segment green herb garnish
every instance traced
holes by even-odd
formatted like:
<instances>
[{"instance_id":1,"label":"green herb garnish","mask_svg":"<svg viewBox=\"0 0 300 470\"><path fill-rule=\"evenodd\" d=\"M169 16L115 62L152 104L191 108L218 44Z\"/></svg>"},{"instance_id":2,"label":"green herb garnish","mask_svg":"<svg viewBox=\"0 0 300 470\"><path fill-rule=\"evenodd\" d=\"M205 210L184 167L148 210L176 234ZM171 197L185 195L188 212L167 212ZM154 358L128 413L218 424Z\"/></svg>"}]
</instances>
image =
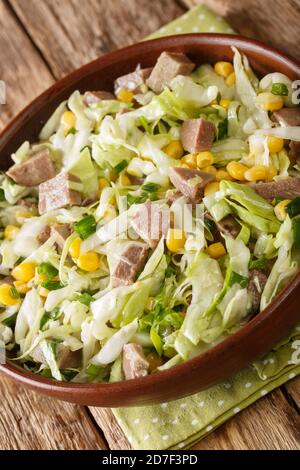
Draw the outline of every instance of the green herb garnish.
<instances>
[{"instance_id":1,"label":"green herb garnish","mask_svg":"<svg viewBox=\"0 0 300 470\"><path fill-rule=\"evenodd\" d=\"M58 270L51 264L47 262L42 262L38 267L37 272L38 270L38 274L44 274L49 278L51 279L58 275Z\"/></svg>"},{"instance_id":2,"label":"green herb garnish","mask_svg":"<svg viewBox=\"0 0 300 470\"><path fill-rule=\"evenodd\" d=\"M89 215L84 218L78 222L74 224L74 229L83 240L87 238L91 235L96 232L97 224L94 216L93 215Z\"/></svg>"},{"instance_id":3,"label":"green herb garnish","mask_svg":"<svg viewBox=\"0 0 300 470\"><path fill-rule=\"evenodd\" d=\"M272 94L282 96L288 96L289 93L287 85L282 83L273 83L271 91Z\"/></svg>"}]
</instances>

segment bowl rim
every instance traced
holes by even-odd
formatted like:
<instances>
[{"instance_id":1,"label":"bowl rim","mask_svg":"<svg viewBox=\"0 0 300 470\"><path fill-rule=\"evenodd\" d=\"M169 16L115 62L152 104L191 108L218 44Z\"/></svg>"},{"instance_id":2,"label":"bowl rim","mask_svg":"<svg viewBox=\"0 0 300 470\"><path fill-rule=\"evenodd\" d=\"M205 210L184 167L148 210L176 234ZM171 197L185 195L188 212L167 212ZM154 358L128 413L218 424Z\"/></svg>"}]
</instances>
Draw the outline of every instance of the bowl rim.
<instances>
[{"instance_id":1,"label":"bowl rim","mask_svg":"<svg viewBox=\"0 0 300 470\"><path fill-rule=\"evenodd\" d=\"M107 396L122 393L126 394L141 388L145 391L148 386L155 387L168 383L169 379L175 376L179 378L190 370L196 369L200 370L201 366L213 357L221 360L224 352L243 342L248 337L252 335L266 323L280 305L300 285L300 272L298 272L288 284L275 298L269 306L249 321L236 332L210 349L180 364L159 373L136 379L112 383L88 384L84 383L62 382L46 378L28 371L16 364L10 359L4 364L0 364L0 371L21 383L41 390L57 392L60 396L66 393L75 395L84 392L87 399L97 392ZM175 35L144 41L110 52L78 68L56 82L35 98L8 123L0 134L0 140L9 141L11 132L23 126L23 120L29 114L34 105L38 103L42 106L43 102L48 99L52 92L56 92L59 87L63 88L66 83L76 82L79 77L88 74L99 61L104 65L111 65L118 62L124 54L128 56L135 56L147 45L160 50L162 46L167 50L189 47L189 41L199 39L199 47L209 44L233 46L243 50L246 54L250 51L284 64L300 78L300 63L295 59L260 41L233 34L201 33Z\"/></svg>"}]
</instances>

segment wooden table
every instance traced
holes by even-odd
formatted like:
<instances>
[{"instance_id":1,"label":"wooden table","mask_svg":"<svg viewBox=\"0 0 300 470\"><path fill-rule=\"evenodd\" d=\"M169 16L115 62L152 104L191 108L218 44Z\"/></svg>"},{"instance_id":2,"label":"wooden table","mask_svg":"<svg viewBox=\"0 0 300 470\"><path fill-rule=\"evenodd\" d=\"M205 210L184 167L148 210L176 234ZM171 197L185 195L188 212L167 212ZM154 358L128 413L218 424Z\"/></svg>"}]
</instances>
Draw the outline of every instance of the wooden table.
<instances>
[{"instance_id":1,"label":"wooden table","mask_svg":"<svg viewBox=\"0 0 300 470\"><path fill-rule=\"evenodd\" d=\"M112 49L138 41L171 20L182 14L198 1L191 0L84 0L0 0L0 79L7 83L7 105L1 107L0 126L4 126L24 105L58 79L77 67ZM0 381L0 449L130 449L129 443L114 419L111 410L81 407L49 399L30 392L1 376ZM193 449L300 449L300 377L263 398L196 445ZM261 39L279 47L300 60L299 38L300 28L300 0L274 0L270 3L263 0L210 0L205 2L227 18L233 27L242 34Z\"/></svg>"}]
</instances>

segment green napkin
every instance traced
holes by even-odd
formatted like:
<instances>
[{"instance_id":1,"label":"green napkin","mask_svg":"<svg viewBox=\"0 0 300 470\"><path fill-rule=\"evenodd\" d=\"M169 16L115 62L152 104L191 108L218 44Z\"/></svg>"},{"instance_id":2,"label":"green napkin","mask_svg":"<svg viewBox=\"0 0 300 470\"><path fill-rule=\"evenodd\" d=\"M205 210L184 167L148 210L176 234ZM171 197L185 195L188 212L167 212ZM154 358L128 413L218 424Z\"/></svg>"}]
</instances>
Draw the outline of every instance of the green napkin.
<instances>
[{"instance_id":1,"label":"green napkin","mask_svg":"<svg viewBox=\"0 0 300 470\"><path fill-rule=\"evenodd\" d=\"M266 356L224 383L215 386L207 390L186 398L175 401L154 406L116 409L112 410L120 426L134 449L152 449L159 450L188 448L211 432L234 415L274 389L291 379L300 374L300 326L298 326L288 338L276 347ZM151 38L174 34L196 32L204 32L235 33L221 17L216 15L205 6L198 5L180 18L174 21L149 37Z\"/></svg>"}]
</instances>

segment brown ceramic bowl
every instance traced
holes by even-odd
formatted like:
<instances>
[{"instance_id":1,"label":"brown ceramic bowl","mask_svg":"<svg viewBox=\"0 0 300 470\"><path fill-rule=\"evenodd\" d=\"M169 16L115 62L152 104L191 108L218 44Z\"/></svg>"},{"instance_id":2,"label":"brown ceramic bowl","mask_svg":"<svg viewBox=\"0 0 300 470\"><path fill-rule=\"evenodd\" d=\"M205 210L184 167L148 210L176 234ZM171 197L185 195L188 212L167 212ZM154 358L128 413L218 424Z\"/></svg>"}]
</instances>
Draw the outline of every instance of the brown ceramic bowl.
<instances>
[{"instance_id":1,"label":"brown ceramic bowl","mask_svg":"<svg viewBox=\"0 0 300 470\"><path fill-rule=\"evenodd\" d=\"M42 393L64 400L85 405L112 407L144 405L176 399L200 391L226 379L248 365L254 360L266 353L278 342L286 336L300 319L300 306L296 295L300 284L300 274L298 274L273 302L270 306L254 318L236 333L215 347L183 364L163 372L140 379L111 384L84 384L62 383L29 373L10 361L0 367L1 371L25 386ZM234 46L247 55L255 71L260 75L275 71L284 73L293 80L300 78L300 64L271 48L259 42L237 36L208 34L191 34L164 38L137 44L108 54L77 70L58 82L35 100L13 120L0 136L1 169L6 169L10 164L10 154L25 140L35 140L41 127L59 103L65 99L77 88L81 91L103 89L112 90L114 78L133 70L139 62L144 67L152 66L163 50L185 52L196 64L213 63L220 60L232 60L233 54L230 47Z\"/></svg>"}]
</instances>

